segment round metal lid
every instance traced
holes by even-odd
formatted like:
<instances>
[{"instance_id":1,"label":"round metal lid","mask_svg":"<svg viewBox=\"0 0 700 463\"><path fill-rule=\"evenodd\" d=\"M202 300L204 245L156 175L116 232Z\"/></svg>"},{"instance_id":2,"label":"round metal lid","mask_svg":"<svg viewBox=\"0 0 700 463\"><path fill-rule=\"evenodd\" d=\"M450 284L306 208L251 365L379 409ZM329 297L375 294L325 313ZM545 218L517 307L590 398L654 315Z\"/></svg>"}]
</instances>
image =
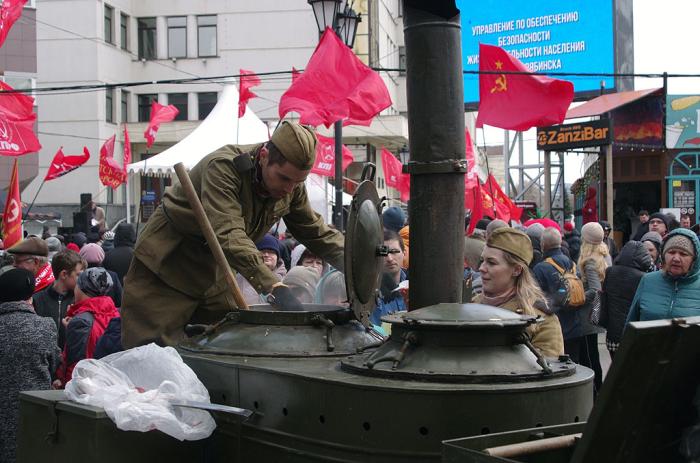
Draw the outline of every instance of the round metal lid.
<instances>
[{"instance_id":1,"label":"round metal lid","mask_svg":"<svg viewBox=\"0 0 700 463\"><path fill-rule=\"evenodd\" d=\"M345 243L345 280L351 308L360 322L368 328L370 324L369 316L376 304L375 299L382 267L383 237L383 232L380 215L381 211L381 202L373 182L368 179L360 183L353 198L346 230Z\"/></svg>"},{"instance_id":2,"label":"round metal lid","mask_svg":"<svg viewBox=\"0 0 700 463\"><path fill-rule=\"evenodd\" d=\"M397 313L383 317L382 320L391 323L414 325L453 327L482 327L491 326L495 327L516 326L526 326L535 322L537 317L521 315L505 309L481 304L474 304L442 303L418 309L414 311Z\"/></svg>"}]
</instances>

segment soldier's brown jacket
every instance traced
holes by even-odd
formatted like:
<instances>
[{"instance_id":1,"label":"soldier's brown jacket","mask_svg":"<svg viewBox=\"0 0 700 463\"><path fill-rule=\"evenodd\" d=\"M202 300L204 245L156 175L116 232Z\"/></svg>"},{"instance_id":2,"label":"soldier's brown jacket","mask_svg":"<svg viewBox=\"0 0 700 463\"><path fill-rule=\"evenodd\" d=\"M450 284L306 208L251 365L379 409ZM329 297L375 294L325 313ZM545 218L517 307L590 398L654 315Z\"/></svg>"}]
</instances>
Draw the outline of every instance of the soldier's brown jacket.
<instances>
[{"instance_id":1,"label":"soldier's brown jacket","mask_svg":"<svg viewBox=\"0 0 700 463\"><path fill-rule=\"evenodd\" d=\"M261 256L254 243L261 239L271 226L282 218L290 232L313 253L323 257L332 265L342 270L344 238L341 233L328 227L320 216L311 209L304 184L297 185L291 194L281 199L265 198L255 192L255 168L240 168L247 163L233 163L236 156L249 156L252 162L263 144L253 145L228 145L203 158L190 172L190 178L231 268L245 277L258 292L267 292L278 279L264 264ZM166 190L162 204L150 218L135 247L134 255L166 284L192 297L210 297L226 290L224 273L218 268L201 232L181 186L177 183Z\"/></svg>"}]
</instances>

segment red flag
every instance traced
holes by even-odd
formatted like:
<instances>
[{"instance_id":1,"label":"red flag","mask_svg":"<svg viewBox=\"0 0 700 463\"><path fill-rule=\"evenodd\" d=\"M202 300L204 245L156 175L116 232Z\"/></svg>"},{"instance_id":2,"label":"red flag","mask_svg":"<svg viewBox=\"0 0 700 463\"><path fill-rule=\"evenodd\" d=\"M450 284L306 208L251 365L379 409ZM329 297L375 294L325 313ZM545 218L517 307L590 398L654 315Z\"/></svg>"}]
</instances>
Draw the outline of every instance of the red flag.
<instances>
[{"instance_id":1,"label":"red flag","mask_svg":"<svg viewBox=\"0 0 700 463\"><path fill-rule=\"evenodd\" d=\"M372 119L381 111L391 105L391 99L385 84L380 75L360 61L350 48L345 45L331 29L327 28L302 75L298 77L281 97L279 107L279 115L281 120L290 110L299 113L301 123L316 126L323 124L328 127L338 120L343 120L343 125L370 125Z\"/></svg>"},{"instance_id":2,"label":"red flag","mask_svg":"<svg viewBox=\"0 0 700 463\"><path fill-rule=\"evenodd\" d=\"M19 242L22 238L22 209L20 195L18 175L18 160L15 160L11 175L6 203L4 208L2 224L3 236L4 245L6 249Z\"/></svg>"},{"instance_id":3,"label":"red flag","mask_svg":"<svg viewBox=\"0 0 700 463\"><path fill-rule=\"evenodd\" d=\"M169 122L175 119L175 117L179 114L179 110L173 105L164 106L153 100L151 108L151 116L149 124L144 134L144 136L147 141L147 147L149 148L153 145L158 130L161 123Z\"/></svg>"},{"instance_id":4,"label":"red flag","mask_svg":"<svg viewBox=\"0 0 700 463\"><path fill-rule=\"evenodd\" d=\"M382 148L381 153L382 168L383 168L386 186L394 188L400 192L402 201L407 201L410 193L410 175L402 173L402 163L390 152L384 148Z\"/></svg>"},{"instance_id":5,"label":"red flag","mask_svg":"<svg viewBox=\"0 0 700 463\"><path fill-rule=\"evenodd\" d=\"M335 176L335 139L323 136L317 134L316 157L314 165L311 170L311 172L319 175L331 177ZM348 165L354 161L354 157L350 149L343 145L342 148L342 170L345 171Z\"/></svg>"},{"instance_id":6,"label":"red flag","mask_svg":"<svg viewBox=\"0 0 700 463\"><path fill-rule=\"evenodd\" d=\"M61 146L56 153L51 163L44 180L45 181L53 180L69 173L86 163L90 159L90 154L87 147L83 147L83 155L77 155L65 156Z\"/></svg>"},{"instance_id":7,"label":"red flag","mask_svg":"<svg viewBox=\"0 0 700 463\"><path fill-rule=\"evenodd\" d=\"M13 25L21 15L24 6L28 0L3 0L2 5L0 8L0 47L2 46L9 32Z\"/></svg>"},{"instance_id":8,"label":"red flag","mask_svg":"<svg viewBox=\"0 0 700 463\"><path fill-rule=\"evenodd\" d=\"M574 88L571 82L538 75L508 74L506 72L530 72L523 64L500 47L480 44L479 71L505 71L501 74L479 74L480 100L476 126L481 127L485 124L504 129L523 131L536 126L547 126L561 123L574 96Z\"/></svg>"},{"instance_id":9,"label":"red flag","mask_svg":"<svg viewBox=\"0 0 700 463\"><path fill-rule=\"evenodd\" d=\"M35 286L34 293L37 293L51 284L55 281L55 277L53 273L51 263L48 262L40 268L35 278Z\"/></svg>"},{"instance_id":10,"label":"red flag","mask_svg":"<svg viewBox=\"0 0 700 463\"><path fill-rule=\"evenodd\" d=\"M471 235L478 221L482 219L484 214L483 209L483 200L481 187L477 177L475 182L473 179L468 179L469 175L468 173L465 177L465 209L469 209L471 211L469 228L466 234Z\"/></svg>"},{"instance_id":11,"label":"red flag","mask_svg":"<svg viewBox=\"0 0 700 463\"><path fill-rule=\"evenodd\" d=\"M34 132L34 123L37 115L33 111L34 99L20 92L15 92L12 87L0 81L0 89L11 93L0 92L0 155L17 156L41 150L41 146Z\"/></svg>"},{"instance_id":12,"label":"red flag","mask_svg":"<svg viewBox=\"0 0 700 463\"><path fill-rule=\"evenodd\" d=\"M131 164L131 159L132 155L131 150L130 139L126 124L124 124L124 135L123 158L123 168L125 175L127 172L127 167L130 162Z\"/></svg>"},{"instance_id":13,"label":"red flag","mask_svg":"<svg viewBox=\"0 0 700 463\"><path fill-rule=\"evenodd\" d=\"M126 176L121 166L113 158L116 135L114 135L104 143L100 150L99 178L103 185L111 187L115 189L124 182Z\"/></svg>"},{"instance_id":14,"label":"red flag","mask_svg":"<svg viewBox=\"0 0 700 463\"><path fill-rule=\"evenodd\" d=\"M242 69L240 69L239 86L239 104L238 117L240 118L244 116L248 101L258 95L249 90L253 87L261 85L261 80L254 72Z\"/></svg>"},{"instance_id":15,"label":"red flag","mask_svg":"<svg viewBox=\"0 0 700 463\"><path fill-rule=\"evenodd\" d=\"M501 219L506 221L513 220L520 221L522 214L522 209L515 205L515 203L505 194L492 174L490 174L486 183L488 189L492 194L493 198L496 203L496 210L502 215Z\"/></svg>"},{"instance_id":16,"label":"red flag","mask_svg":"<svg viewBox=\"0 0 700 463\"><path fill-rule=\"evenodd\" d=\"M475 172L476 166L475 155L472 140L468 128L465 128L465 158L467 162L467 168L468 172Z\"/></svg>"}]
</instances>

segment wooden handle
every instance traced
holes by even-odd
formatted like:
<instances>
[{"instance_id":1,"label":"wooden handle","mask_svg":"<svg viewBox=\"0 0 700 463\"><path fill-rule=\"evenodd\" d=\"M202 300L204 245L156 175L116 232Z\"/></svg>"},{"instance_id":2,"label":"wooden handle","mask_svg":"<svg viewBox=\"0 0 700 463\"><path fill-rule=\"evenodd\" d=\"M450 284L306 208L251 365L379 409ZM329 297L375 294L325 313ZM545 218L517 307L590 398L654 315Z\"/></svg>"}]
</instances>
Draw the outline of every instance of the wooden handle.
<instances>
[{"instance_id":1,"label":"wooden handle","mask_svg":"<svg viewBox=\"0 0 700 463\"><path fill-rule=\"evenodd\" d=\"M249 309L248 305L242 295L238 285L212 227L205 213L202 205L194 189L193 185L185 168L182 163L177 163L174 167L175 171L201 230L208 245L217 263L226 276L226 280L233 295L236 303L239 309Z\"/></svg>"},{"instance_id":2,"label":"wooden handle","mask_svg":"<svg viewBox=\"0 0 700 463\"><path fill-rule=\"evenodd\" d=\"M577 440L581 438L582 433L553 437L513 444L506 445L484 449L483 451L486 455L495 456L503 458L510 458L523 456L550 450L562 449L574 446Z\"/></svg>"}]
</instances>

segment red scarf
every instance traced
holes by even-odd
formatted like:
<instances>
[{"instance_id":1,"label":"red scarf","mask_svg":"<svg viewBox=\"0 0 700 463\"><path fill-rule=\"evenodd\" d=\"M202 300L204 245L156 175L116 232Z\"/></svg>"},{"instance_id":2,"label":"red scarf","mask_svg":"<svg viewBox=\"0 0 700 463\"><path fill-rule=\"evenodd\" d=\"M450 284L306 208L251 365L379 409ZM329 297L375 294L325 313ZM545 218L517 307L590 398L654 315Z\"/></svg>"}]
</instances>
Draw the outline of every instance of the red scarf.
<instances>
[{"instance_id":1,"label":"red scarf","mask_svg":"<svg viewBox=\"0 0 700 463\"><path fill-rule=\"evenodd\" d=\"M105 330L109 322L112 318L120 316L112 300L109 296L100 296L96 297L91 297L82 301L71 305L68 310L66 315L71 318L85 312L91 313L93 317L93 322L83 358L88 359L93 357L94 350L98 340ZM67 358L68 344L65 345L62 355L62 364L56 375L62 380L64 384L72 378L72 372L77 362L68 363Z\"/></svg>"}]
</instances>

